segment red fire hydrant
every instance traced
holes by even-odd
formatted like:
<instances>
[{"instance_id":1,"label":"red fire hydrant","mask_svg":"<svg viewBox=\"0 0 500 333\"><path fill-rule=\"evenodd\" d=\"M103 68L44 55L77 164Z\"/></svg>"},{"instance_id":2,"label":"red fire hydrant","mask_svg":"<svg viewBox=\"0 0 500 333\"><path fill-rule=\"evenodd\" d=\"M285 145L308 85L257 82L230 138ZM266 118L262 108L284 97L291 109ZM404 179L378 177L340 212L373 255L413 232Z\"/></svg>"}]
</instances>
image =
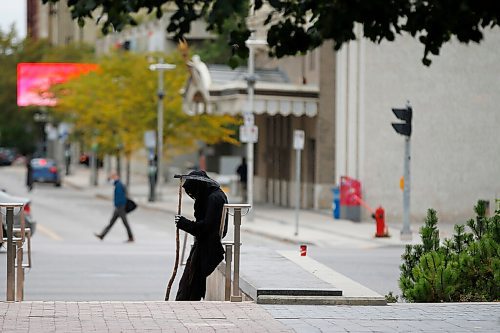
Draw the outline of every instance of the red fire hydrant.
<instances>
[{"instance_id":1,"label":"red fire hydrant","mask_svg":"<svg viewBox=\"0 0 500 333\"><path fill-rule=\"evenodd\" d=\"M375 236L378 237L389 237L388 229L385 224L385 213L384 209L380 206L375 210L375 212L373 216L376 222L376 232Z\"/></svg>"}]
</instances>

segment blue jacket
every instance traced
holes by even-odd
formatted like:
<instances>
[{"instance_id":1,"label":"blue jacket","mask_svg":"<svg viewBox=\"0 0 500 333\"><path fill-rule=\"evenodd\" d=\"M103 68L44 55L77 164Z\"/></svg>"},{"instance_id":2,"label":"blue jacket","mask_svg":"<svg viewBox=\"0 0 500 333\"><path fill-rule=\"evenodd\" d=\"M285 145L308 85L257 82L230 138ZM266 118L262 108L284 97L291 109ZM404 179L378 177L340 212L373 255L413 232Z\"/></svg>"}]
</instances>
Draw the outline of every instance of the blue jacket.
<instances>
[{"instance_id":1,"label":"blue jacket","mask_svg":"<svg viewBox=\"0 0 500 333\"><path fill-rule=\"evenodd\" d=\"M121 206L125 206L126 202L126 193L125 188L122 182L118 180L115 180L114 185L115 186L114 191L114 206L117 207Z\"/></svg>"}]
</instances>

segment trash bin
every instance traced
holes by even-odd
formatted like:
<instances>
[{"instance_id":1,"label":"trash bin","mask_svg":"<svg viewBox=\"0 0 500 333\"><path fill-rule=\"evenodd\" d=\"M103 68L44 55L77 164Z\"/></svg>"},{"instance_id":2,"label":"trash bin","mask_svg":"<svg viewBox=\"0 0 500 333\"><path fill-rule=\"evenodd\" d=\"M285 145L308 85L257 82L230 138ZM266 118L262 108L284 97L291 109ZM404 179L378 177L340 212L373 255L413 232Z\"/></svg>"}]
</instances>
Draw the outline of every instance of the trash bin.
<instances>
[{"instance_id":1,"label":"trash bin","mask_svg":"<svg viewBox=\"0 0 500 333\"><path fill-rule=\"evenodd\" d=\"M331 189L333 194L332 209L332 211L334 219L339 219L340 217L340 188L337 186L336 186Z\"/></svg>"},{"instance_id":2,"label":"trash bin","mask_svg":"<svg viewBox=\"0 0 500 333\"><path fill-rule=\"evenodd\" d=\"M360 222L361 220L361 207L359 199L361 199L361 185L360 181L346 176L341 176L340 193L340 218Z\"/></svg>"}]
</instances>

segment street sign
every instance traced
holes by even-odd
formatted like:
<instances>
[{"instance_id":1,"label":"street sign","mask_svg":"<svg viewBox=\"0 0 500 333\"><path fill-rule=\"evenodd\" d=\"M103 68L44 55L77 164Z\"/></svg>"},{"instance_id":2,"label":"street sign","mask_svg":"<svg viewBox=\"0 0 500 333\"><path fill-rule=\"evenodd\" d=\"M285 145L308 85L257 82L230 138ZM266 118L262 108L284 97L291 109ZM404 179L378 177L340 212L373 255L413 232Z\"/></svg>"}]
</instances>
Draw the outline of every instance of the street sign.
<instances>
[{"instance_id":1,"label":"street sign","mask_svg":"<svg viewBox=\"0 0 500 333\"><path fill-rule=\"evenodd\" d=\"M251 112L246 112L243 114L244 122L244 126L251 127L249 126L254 126L255 120L254 114Z\"/></svg>"},{"instance_id":2,"label":"street sign","mask_svg":"<svg viewBox=\"0 0 500 333\"><path fill-rule=\"evenodd\" d=\"M56 127L49 123L46 123L45 128L45 132L47 135L47 139L50 140L57 140L58 138L58 132Z\"/></svg>"},{"instance_id":3,"label":"street sign","mask_svg":"<svg viewBox=\"0 0 500 333\"><path fill-rule=\"evenodd\" d=\"M305 137L305 132L302 130L294 130L293 144L293 148L296 150L302 150L304 149Z\"/></svg>"},{"instance_id":4,"label":"street sign","mask_svg":"<svg viewBox=\"0 0 500 333\"><path fill-rule=\"evenodd\" d=\"M156 134L154 130L151 130L144 132L144 144L146 148L152 149L156 147Z\"/></svg>"},{"instance_id":5,"label":"street sign","mask_svg":"<svg viewBox=\"0 0 500 333\"><path fill-rule=\"evenodd\" d=\"M256 143L258 140L258 127L254 125L252 126L240 126L239 130L240 136L240 141L244 143Z\"/></svg>"}]
</instances>

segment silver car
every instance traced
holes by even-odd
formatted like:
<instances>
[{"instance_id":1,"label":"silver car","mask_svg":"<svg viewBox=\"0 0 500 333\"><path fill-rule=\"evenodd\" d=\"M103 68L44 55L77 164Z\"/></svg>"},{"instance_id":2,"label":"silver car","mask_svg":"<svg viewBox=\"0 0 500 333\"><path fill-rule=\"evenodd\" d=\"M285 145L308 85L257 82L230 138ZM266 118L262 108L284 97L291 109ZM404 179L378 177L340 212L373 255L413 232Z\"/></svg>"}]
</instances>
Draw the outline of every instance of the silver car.
<instances>
[{"instance_id":1,"label":"silver car","mask_svg":"<svg viewBox=\"0 0 500 333\"><path fill-rule=\"evenodd\" d=\"M25 227L31 229L31 235L33 235L36 229L36 223L33 218L31 214L31 200L27 198L13 196L9 194L2 190L0 190L0 203L23 203L24 205ZM1 209L0 219L2 223L3 233L3 237L6 238L6 223L5 208ZM20 214L14 215L14 228L20 228ZM2 244L4 239L0 239L0 247Z\"/></svg>"}]
</instances>

